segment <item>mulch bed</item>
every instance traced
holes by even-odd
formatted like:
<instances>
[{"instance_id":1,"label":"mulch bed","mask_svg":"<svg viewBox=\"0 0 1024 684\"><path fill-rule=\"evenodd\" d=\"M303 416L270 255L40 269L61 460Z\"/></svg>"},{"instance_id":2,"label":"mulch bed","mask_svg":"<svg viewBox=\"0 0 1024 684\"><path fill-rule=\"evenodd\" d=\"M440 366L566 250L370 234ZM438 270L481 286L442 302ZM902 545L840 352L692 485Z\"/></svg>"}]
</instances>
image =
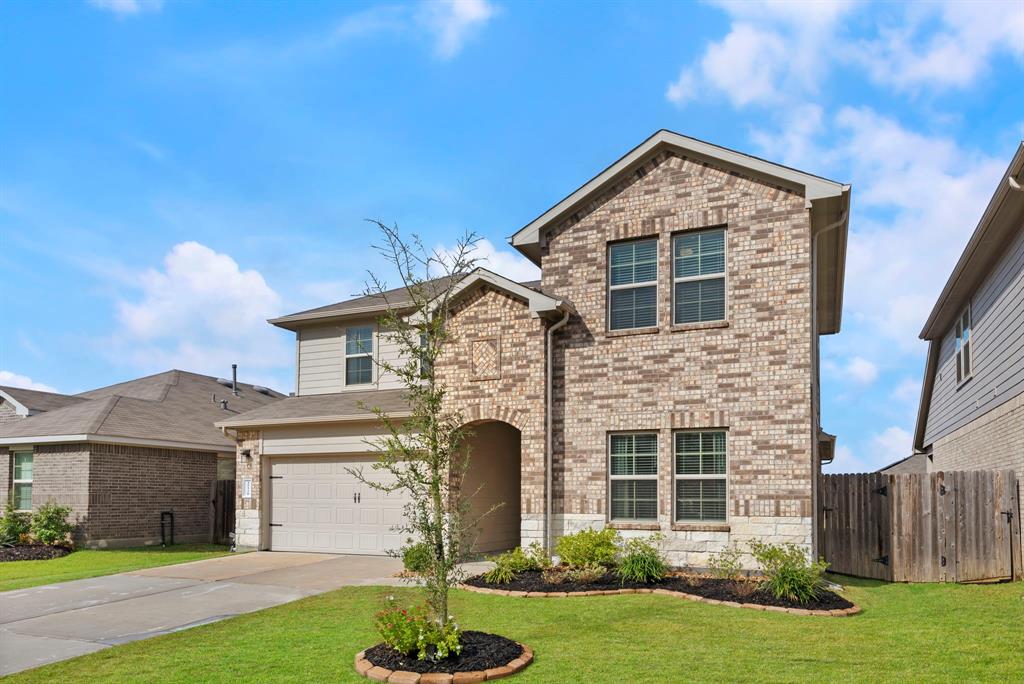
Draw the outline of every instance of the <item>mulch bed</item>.
<instances>
[{"instance_id":1,"label":"mulch bed","mask_svg":"<svg viewBox=\"0 0 1024 684\"><path fill-rule=\"evenodd\" d=\"M27 560L47 560L65 556L73 552L70 548L58 546L50 546L42 544L22 544L9 547L0 547L0 562L7 562Z\"/></svg>"},{"instance_id":2,"label":"mulch bed","mask_svg":"<svg viewBox=\"0 0 1024 684\"><path fill-rule=\"evenodd\" d=\"M513 640L497 635L482 632L466 630L461 635L462 653L437 662L426 660L418 660L415 655L407 656L399 653L386 644L380 644L366 650L364 657L374 665L394 671L405 671L419 673L449 673L479 671L505 666L524 653L523 647Z\"/></svg>"},{"instance_id":3,"label":"mulch bed","mask_svg":"<svg viewBox=\"0 0 1024 684\"><path fill-rule=\"evenodd\" d=\"M510 584L489 584L481 574L467 579L464 584L477 587L510 591L535 592L565 592L570 593L624 589L662 589L690 594L721 601L813 610L839 610L854 607L852 603L832 591L824 590L820 591L817 599L809 603L801 603L778 598L764 591L737 591L733 581L688 575L672 575L659 582L649 584L623 581L613 572L609 572L595 582L581 583L565 582L557 584L546 583L539 571L528 571L519 574Z\"/></svg>"}]
</instances>

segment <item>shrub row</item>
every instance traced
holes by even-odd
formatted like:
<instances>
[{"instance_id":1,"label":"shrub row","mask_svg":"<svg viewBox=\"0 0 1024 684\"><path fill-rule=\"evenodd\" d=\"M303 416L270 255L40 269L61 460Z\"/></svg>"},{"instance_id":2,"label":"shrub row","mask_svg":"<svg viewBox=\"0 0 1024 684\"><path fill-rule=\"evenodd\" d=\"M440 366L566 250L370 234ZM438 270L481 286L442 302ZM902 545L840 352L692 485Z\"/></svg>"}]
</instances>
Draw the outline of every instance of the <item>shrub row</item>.
<instances>
[{"instance_id":1,"label":"shrub row","mask_svg":"<svg viewBox=\"0 0 1024 684\"><path fill-rule=\"evenodd\" d=\"M14 510L13 501L9 499L0 518L0 546L10 546L35 542L55 546L71 546L74 526L68 521L71 511L70 507L60 506L51 500L43 505L33 514Z\"/></svg>"}]
</instances>

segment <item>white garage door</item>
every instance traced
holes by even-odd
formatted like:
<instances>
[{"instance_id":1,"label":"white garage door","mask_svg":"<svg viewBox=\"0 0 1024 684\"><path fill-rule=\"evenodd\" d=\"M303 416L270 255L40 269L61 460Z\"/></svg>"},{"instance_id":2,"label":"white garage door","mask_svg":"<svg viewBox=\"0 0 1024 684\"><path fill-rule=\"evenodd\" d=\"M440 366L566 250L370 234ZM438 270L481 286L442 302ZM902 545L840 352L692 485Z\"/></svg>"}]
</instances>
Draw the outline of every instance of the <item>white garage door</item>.
<instances>
[{"instance_id":1,"label":"white garage door","mask_svg":"<svg viewBox=\"0 0 1024 684\"><path fill-rule=\"evenodd\" d=\"M314 458L292 457L272 460L270 485L271 499L271 546L272 550L382 555L401 546L403 535L391 528L402 520L405 499L400 492L384 493L362 483L347 470L361 467L368 478L383 482L386 474L371 469L374 456Z\"/></svg>"}]
</instances>

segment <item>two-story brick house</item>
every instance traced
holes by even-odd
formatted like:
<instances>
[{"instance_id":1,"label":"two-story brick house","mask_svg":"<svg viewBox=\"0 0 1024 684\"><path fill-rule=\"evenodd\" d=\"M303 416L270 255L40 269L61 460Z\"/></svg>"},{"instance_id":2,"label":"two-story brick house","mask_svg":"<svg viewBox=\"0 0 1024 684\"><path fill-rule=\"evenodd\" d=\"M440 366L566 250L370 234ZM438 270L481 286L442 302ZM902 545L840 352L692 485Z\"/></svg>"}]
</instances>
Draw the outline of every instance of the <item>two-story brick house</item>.
<instances>
[{"instance_id":1,"label":"two-story brick house","mask_svg":"<svg viewBox=\"0 0 1024 684\"><path fill-rule=\"evenodd\" d=\"M486 521L478 549L491 550L553 537L585 527L615 526L632 534L663 531L672 563L703 566L710 552L754 538L796 542L812 550L818 460L832 453L831 437L820 430L818 403L818 336L839 331L850 187L667 131L659 131L511 237L511 244L542 269L541 282L516 283L482 269L464 279L452 320L452 342L435 370L475 433L470 478L482 487L483 502L504 501L501 511ZM347 468L374 460L367 443L379 430L360 402L402 411L401 391L391 378L379 377L369 354L390 354L375 326L383 301L364 297L272 320L297 334L297 395L219 424L238 434L238 542L260 548L381 553L402 541L389 528L400 516L402 500L378 496L355 483Z\"/></svg>"}]
</instances>

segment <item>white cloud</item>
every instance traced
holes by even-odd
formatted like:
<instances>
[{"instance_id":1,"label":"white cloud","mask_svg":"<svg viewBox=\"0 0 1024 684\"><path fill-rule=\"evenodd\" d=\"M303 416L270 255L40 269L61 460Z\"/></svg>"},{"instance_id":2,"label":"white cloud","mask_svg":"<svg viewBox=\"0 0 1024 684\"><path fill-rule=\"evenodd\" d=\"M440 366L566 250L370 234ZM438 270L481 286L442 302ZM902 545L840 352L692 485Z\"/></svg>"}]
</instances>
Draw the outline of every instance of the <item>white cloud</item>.
<instances>
[{"instance_id":1,"label":"white cloud","mask_svg":"<svg viewBox=\"0 0 1024 684\"><path fill-rule=\"evenodd\" d=\"M912 436L910 432L898 426L890 426L883 431L872 436L870 443L872 452L871 461L875 469L909 456L912 452Z\"/></svg>"},{"instance_id":2,"label":"white cloud","mask_svg":"<svg viewBox=\"0 0 1024 684\"><path fill-rule=\"evenodd\" d=\"M903 90L926 86L937 88L963 88L972 85L987 69L996 56L1004 53L1019 60L1024 59L1024 3L1012 1L960 1L914 4L905 14L903 24L881 27L877 38L858 43L850 52L852 61L864 66L873 80Z\"/></svg>"},{"instance_id":3,"label":"white cloud","mask_svg":"<svg viewBox=\"0 0 1024 684\"><path fill-rule=\"evenodd\" d=\"M0 370L0 385L55 393L59 391L53 387L43 383L34 381L30 377L22 375L6 370Z\"/></svg>"},{"instance_id":4,"label":"white cloud","mask_svg":"<svg viewBox=\"0 0 1024 684\"><path fill-rule=\"evenodd\" d=\"M920 398L921 390L921 381L910 378L905 378L891 391L891 398L897 401L906 403L916 407L916 405Z\"/></svg>"},{"instance_id":5,"label":"white cloud","mask_svg":"<svg viewBox=\"0 0 1024 684\"><path fill-rule=\"evenodd\" d=\"M111 12L121 17L138 14L150 11L159 11L163 5L163 0L88 0L89 4L98 9Z\"/></svg>"},{"instance_id":6,"label":"white cloud","mask_svg":"<svg viewBox=\"0 0 1024 684\"><path fill-rule=\"evenodd\" d=\"M257 270L242 270L233 258L196 242L186 242L174 246L164 259L163 270L151 269L137 276L135 284L139 296L120 300L117 305L118 330L110 341L109 352L118 359L148 370L165 370L171 367L214 375L223 375L232 363L239 363L249 379L262 372L266 378L291 364L293 351L265 320L280 313L281 299Z\"/></svg>"},{"instance_id":7,"label":"white cloud","mask_svg":"<svg viewBox=\"0 0 1024 684\"><path fill-rule=\"evenodd\" d=\"M829 472L834 473L844 473L869 472L876 469L869 466L865 461L860 458L847 446L843 444L837 444L835 452L835 457L831 464L826 465L824 469Z\"/></svg>"},{"instance_id":8,"label":"white cloud","mask_svg":"<svg viewBox=\"0 0 1024 684\"><path fill-rule=\"evenodd\" d=\"M531 262L519 254L508 250L500 250L488 240L484 239L477 243L473 256L479 260L477 265L495 272L517 282L540 279L540 270Z\"/></svg>"},{"instance_id":9,"label":"white cloud","mask_svg":"<svg viewBox=\"0 0 1024 684\"><path fill-rule=\"evenodd\" d=\"M680 106L693 99L697 92L723 94L736 107L803 101L817 92L821 83L838 67L845 66L863 71L872 82L899 90L966 88L974 85L1000 55L1024 61L1024 3L995 0L930 2L889 5L847 1L787 2L783 0L737 1L726 0L715 3L729 15L731 22L727 35L710 43L696 60L681 69L679 79L666 88L665 99ZM854 39L846 28L855 22L868 38Z\"/></svg>"},{"instance_id":10,"label":"white cloud","mask_svg":"<svg viewBox=\"0 0 1024 684\"><path fill-rule=\"evenodd\" d=\"M437 0L424 3L419 14L420 21L435 37L435 52L441 59L450 59L461 51L466 41L479 32L496 13L496 7L485 0Z\"/></svg>"},{"instance_id":11,"label":"white cloud","mask_svg":"<svg viewBox=\"0 0 1024 684\"><path fill-rule=\"evenodd\" d=\"M870 384L874 382L878 375L878 367L872 362L860 357L855 357L846 364L845 372L851 379L860 384Z\"/></svg>"},{"instance_id":12,"label":"white cloud","mask_svg":"<svg viewBox=\"0 0 1024 684\"><path fill-rule=\"evenodd\" d=\"M315 281L302 284L300 290L303 296L309 299L311 307L321 306L342 301L364 295L365 285L353 280L340 279L336 280Z\"/></svg>"}]
</instances>

